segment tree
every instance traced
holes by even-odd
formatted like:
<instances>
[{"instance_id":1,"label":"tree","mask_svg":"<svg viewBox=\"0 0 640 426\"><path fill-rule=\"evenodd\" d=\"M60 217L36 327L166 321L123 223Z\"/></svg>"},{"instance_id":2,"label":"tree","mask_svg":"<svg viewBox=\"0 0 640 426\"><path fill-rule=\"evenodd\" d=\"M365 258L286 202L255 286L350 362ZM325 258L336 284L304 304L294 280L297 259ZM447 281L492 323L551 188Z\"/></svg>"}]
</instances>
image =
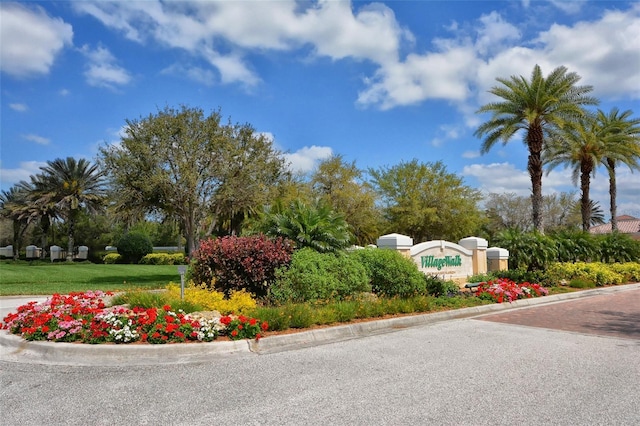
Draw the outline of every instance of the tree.
<instances>
[{"instance_id":1,"label":"tree","mask_svg":"<svg viewBox=\"0 0 640 426\"><path fill-rule=\"evenodd\" d=\"M126 133L120 145L106 146L100 150L101 159L111 178L114 191L124 195L120 198L128 205L116 204L117 211L124 212L135 209L139 212L160 214L164 219L179 219L187 242L188 254L195 250L197 238L208 235L226 222L228 232L234 231L233 219L266 202L269 186L278 180L284 171L284 160L269 138L259 134L249 125L221 124L221 112L217 111L205 116L201 109L183 106L178 109L166 108L139 120L127 120Z\"/></svg>"},{"instance_id":2,"label":"tree","mask_svg":"<svg viewBox=\"0 0 640 426\"><path fill-rule=\"evenodd\" d=\"M430 163L420 163L415 159L410 162L404 162L395 166L369 170L373 187L382 199L384 216L388 223L387 231L403 233L412 237L416 243L428 240L443 239L456 241L461 238L471 235L479 229L482 219L478 206L481 196L480 192L464 184L461 178L448 172L442 162Z\"/></svg>"},{"instance_id":3,"label":"tree","mask_svg":"<svg viewBox=\"0 0 640 426\"><path fill-rule=\"evenodd\" d=\"M14 260L19 259L19 251L22 244L22 238L29 224L27 215L25 214L27 203L27 192L15 184L7 191L0 191L0 216L11 221L13 230L12 237L12 244L14 252Z\"/></svg>"},{"instance_id":4,"label":"tree","mask_svg":"<svg viewBox=\"0 0 640 426\"><path fill-rule=\"evenodd\" d=\"M617 136L608 140L604 148L604 153L603 162L608 172L609 178L610 208L612 231L617 231L617 205L616 201L617 195L616 172L616 167L617 163L622 163L628 166L632 170L640 170L640 118L631 118L632 111L628 110L621 113L617 108L612 108L608 115L599 109L596 117L596 121L599 127L604 128Z\"/></svg>"},{"instance_id":5,"label":"tree","mask_svg":"<svg viewBox=\"0 0 640 426\"><path fill-rule=\"evenodd\" d=\"M97 164L92 164L84 159L76 160L70 156L65 159L57 159L47 162L47 166L41 167L42 177L33 188L30 198L34 203L45 206L54 206L55 210L64 219L67 226L68 242L67 261L72 261L73 257L75 225L81 210L94 214L101 210L106 199L104 175Z\"/></svg>"},{"instance_id":6,"label":"tree","mask_svg":"<svg viewBox=\"0 0 640 426\"><path fill-rule=\"evenodd\" d=\"M37 227L39 231L41 240L40 244L43 249L41 253L42 260L47 256L44 248L48 246L48 240L49 232L55 220L60 219L60 213L55 199L39 196L46 191L46 187L49 183L45 175L41 173L30 176L30 182L22 181L17 185L27 193L27 203L24 210L28 223L37 223Z\"/></svg>"},{"instance_id":7,"label":"tree","mask_svg":"<svg viewBox=\"0 0 640 426\"><path fill-rule=\"evenodd\" d=\"M297 249L308 247L322 253L336 252L349 246L352 238L348 225L341 214L334 212L329 205L322 201L318 201L312 205L308 205L298 200L285 207L278 203L260 214L259 218L254 222L253 233L262 233L271 237L283 237L295 242Z\"/></svg>"},{"instance_id":8,"label":"tree","mask_svg":"<svg viewBox=\"0 0 640 426\"><path fill-rule=\"evenodd\" d=\"M491 118L479 126L474 135L485 138L481 150L485 154L499 141L507 144L518 131L524 131L524 142L528 149L528 170L532 185L532 217L534 228L540 232L544 231L542 211L542 177L543 173L542 154L549 131L563 127L577 118L585 116L584 105L594 105L598 103L597 99L587 96L592 90L592 86L576 86L581 77L575 73L567 73L567 69L562 66L555 69L545 78L542 74L540 67L535 65L530 81L521 76L512 76L508 79L502 78L496 79L501 85L492 88L489 92L503 100L489 103L480 108L476 113L492 113Z\"/></svg>"},{"instance_id":9,"label":"tree","mask_svg":"<svg viewBox=\"0 0 640 426\"><path fill-rule=\"evenodd\" d=\"M311 183L314 193L331 206L333 210L343 215L348 224L357 244L364 245L374 243L379 234L379 227L381 220L381 215L375 204L376 194L367 182L362 182L362 171L356 167L355 162L346 163L341 155L335 155L321 162L311 177Z\"/></svg>"}]
</instances>

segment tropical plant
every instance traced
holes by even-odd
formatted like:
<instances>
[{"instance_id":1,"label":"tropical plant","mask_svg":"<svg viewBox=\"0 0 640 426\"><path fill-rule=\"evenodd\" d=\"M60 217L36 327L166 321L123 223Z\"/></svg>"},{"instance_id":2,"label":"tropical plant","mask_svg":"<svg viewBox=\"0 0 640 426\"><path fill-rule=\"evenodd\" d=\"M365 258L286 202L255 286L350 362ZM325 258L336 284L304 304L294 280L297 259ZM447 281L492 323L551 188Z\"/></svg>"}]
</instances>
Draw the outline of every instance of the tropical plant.
<instances>
[{"instance_id":1,"label":"tropical plant","mask_svg":"<svg viewBox=\"0 0 640 426\"><path fill-rule=\"evenodd\" d=\"M544 270L549 263L556 260L557 256L557 249L552 238L536 231L526 233L515 229L508 229L499 233L493 242L496 246L504 248L509 251L509 265L511 269L525 269L529 271Z\"/></svg>"},{"instance_id":2,"label":"tropical plant","mask_svg":"<svg viewBox=\"0 0 640 426\"><path fill-rule=\"evenodd\" d=\"M42 172L42 179L33 188L30 198L34 203L50 206L55 206L56 210L65 221L67 226L68 240L67 260L71 262L73 254L75 225L80 211L84 210L92 214L101 210L106 199L103 174L99 169L97 164L92 164L84 159L77 160L71 157L64 159L57 159L47 162L47 166L41 167Z\"/></svg>"},{"instance_id":3,"label":"tropical plant","mask_svg":"<svg viewBox=\"0 0 640 426\"><path fill-rule=\"evenodd\" d=\"M479 126L474 135L485 138L481 150L485 154L499 141L507 144L518 131L524 131L524 141L529 150L528 169L532 186L532 216L534 228L542 233L544 229L542 213L542 178L543 172L542 153L545 147L545 141L550 131L563 127L577 118L585 116L584 105L594 105L598 103L597 99L586 95L593 90L591 86L577 86L580 76L574 72L568 73L566 67L562 66L555 69L545 78L539 65L535 65L529 81L522 76L512 76L508 79L502 78L495 79L502 85L491 88L489 92L503 100L483 105L477 113L492 113L491 118Z\"/></svg>"},{"instance_id":4,"label":"tropical plant","mask_svg":"<svg viewBox=\"0 0 640 426\"><path fill-rule=\"evenodd\" d=\"M609 177L610 209L612 231L617 231L617 206L616 199L617 195L616 172L616 164L622 163L626 165L632 170L640 170L640 118L631 118L632 111L628 110L621 113L617 108L612 108L608 115L599 109L595 119L599 127L606 129L608 133L614 136L605 141L604 153L602 161L606 167Z\"/></svg>"},{"instance_id":5,"label":"tropical plant","mask_svg":"<svg viewBox=\"0 0 640 426\"><path fill-rule=\"evenodd\" d=\"M21 246L22 238L29 224L28 217L25 213L27 205L27 201L28 193L24 190L17 186L12 186L9 190L0 192L0 217L11 220L13 228L13 233L12 242L14 259L17 260L19 256L19 250Z\"/></svg>"},{"instance_id":6,"label":"tropical plant","mask_svg":"<svg viewBox=\"0 0 640 426\"><path fill-rule=\"evenodd\" d=\"M342 215L335 212L326 202L319 201L309 205L297 199L286 208L278 203L262 212L253 227L253 232L259 232L272 237L283 237L295 242L297 249L308 247L322 253L339 251L349 246L352 238L348 225Z\"/></svg>"}]
</instances>

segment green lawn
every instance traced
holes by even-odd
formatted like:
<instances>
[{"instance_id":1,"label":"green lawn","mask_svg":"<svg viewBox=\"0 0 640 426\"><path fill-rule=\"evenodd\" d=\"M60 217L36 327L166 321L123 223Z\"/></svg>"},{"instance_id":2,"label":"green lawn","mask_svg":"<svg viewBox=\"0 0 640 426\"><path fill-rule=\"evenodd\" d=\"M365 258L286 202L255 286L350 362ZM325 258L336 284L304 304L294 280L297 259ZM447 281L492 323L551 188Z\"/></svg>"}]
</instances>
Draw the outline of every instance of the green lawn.
<instances>
[{"instance_id":1,"label":"green lawn","mask_svg":"<svg viewBox=\"0 0 640 426\"><path fill-rule=\"evenodd\" d=\"M64 294L75 291L98 290L152 289L163 288L170 282L180 282L180 277L177 266L167 265L130 265L78 263L46 263L35 262L31 264L24 262L0 262L0 295L46 295L56 293Z\"/></svg>"}]
</instances>

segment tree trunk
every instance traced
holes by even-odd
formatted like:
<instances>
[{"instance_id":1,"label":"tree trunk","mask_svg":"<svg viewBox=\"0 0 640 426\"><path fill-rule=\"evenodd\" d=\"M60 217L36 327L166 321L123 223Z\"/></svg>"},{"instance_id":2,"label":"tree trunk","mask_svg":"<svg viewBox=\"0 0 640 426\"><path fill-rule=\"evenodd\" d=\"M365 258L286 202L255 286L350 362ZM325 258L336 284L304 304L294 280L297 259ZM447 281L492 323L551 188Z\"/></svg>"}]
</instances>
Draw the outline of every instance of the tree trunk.
<instances>
[{"instance_id":1,"label":"tree trunk","mask_svg":"<svg viewBox=\"0 0 640 426\"><path fill-rule=\"evenodd\" d=\"M580 177L582 197L581 195L581 204L582 226L584 232L589 232L591 221L591 209L589 196L590 184L590 176L592 169L592 164L584 162L581 165L581 173Z\"/></svg>"},{"instance_id":2,"label":"tree trunk","mask_svg":"<svg viewBox=\"0 0 640 426\"><path fill-rule=\"evenodd\" d=\"M543 169L541 155L543 144L543 132L540 124L533 124L528 128L527 138L527 142L529 150L528 165L528 171L531 179L532 187L532 217L534 229L542 233L544 232L544 224L542 212L543 201L542 194L542 183Z\"/></svg>"},{"instance_id":3,"label":"tree trunk","mask_svg":"<svg viewBox=\"0 0 640 426\"><path fill-rule=\"evenodd\" d=\"M616 232L618 229L616 215L617 217L617 205L616 201L617 193L617 188L615 170L615 162L612 158L607 158L607 168L609 175L610 206L611 222L612 232Z\"/></svg>"},{"instance_id":4,"label":"tree trunk","mask_svg":"<svg viewBox=\"0 0 640 426\"><path fill-rule=\"evenodd\" d=\"M68 244L66 256L66 261L68 262L72 262L73 260L74 238L75 224L75 218L71 218L69 219L68 230Z\"/></svg>"}]
</instances>

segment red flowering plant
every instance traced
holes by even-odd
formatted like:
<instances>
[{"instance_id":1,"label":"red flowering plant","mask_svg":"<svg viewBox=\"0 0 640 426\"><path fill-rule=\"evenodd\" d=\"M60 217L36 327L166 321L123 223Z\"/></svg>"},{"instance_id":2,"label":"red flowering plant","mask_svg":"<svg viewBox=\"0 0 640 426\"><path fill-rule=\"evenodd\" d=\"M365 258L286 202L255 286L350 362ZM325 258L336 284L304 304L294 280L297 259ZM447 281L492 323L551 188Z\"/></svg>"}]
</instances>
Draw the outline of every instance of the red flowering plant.
<instances>
[{"instance_id":1,"label":"red flowering plant","mask_svg":"<svg viewBox=\"0 0 640 426\"><path fill-rule=\"evenodd\" d=\"M480 283L475 293L478 297L494 301L498 303L511 302L515 300L547 295L549 291L539 284L527 282L519 284L509 279L503 278L496 280Z\"/></svg>"},{"instance_id":2,"label":"red flowering plant","mask_svg":"<svg viewBox=\"0 0 640 426\"><path fill-rule=\"evenodd\" d=\"M268 324L266 321L261 323L256 318L249 318L242 315L238 316L228 315L220 318L220 322L225 326L225 333L231 340L250 339L255 339L257 340L261 338L261 331L268 331Z\"/></svg>"},{"instance_id":3,"label":"red flowering plant","mask_svg":"<svg viewBox=\"0 0 640 426\"><path fill-rule=\"evenodd\" d=\"M11 313L5 317L0 327L7 330L11 333L20 335L27 340L40 340L91 343L130 343L138 341L156 344L195 341L209 342L215 340L220 334L228 334L232 339L251 338L260 338L259 331L267 328L266 322L259 326L257 319L241 317L204 318L188 315L182 311L174 312L168 304L161 309L135 307L131 309L121 306L107 307L102 298L112 294L99 292L73 293L67 296L55 295L43 303L31 302L18 308L17 313Z\"/></svg>"}]
</instances>

